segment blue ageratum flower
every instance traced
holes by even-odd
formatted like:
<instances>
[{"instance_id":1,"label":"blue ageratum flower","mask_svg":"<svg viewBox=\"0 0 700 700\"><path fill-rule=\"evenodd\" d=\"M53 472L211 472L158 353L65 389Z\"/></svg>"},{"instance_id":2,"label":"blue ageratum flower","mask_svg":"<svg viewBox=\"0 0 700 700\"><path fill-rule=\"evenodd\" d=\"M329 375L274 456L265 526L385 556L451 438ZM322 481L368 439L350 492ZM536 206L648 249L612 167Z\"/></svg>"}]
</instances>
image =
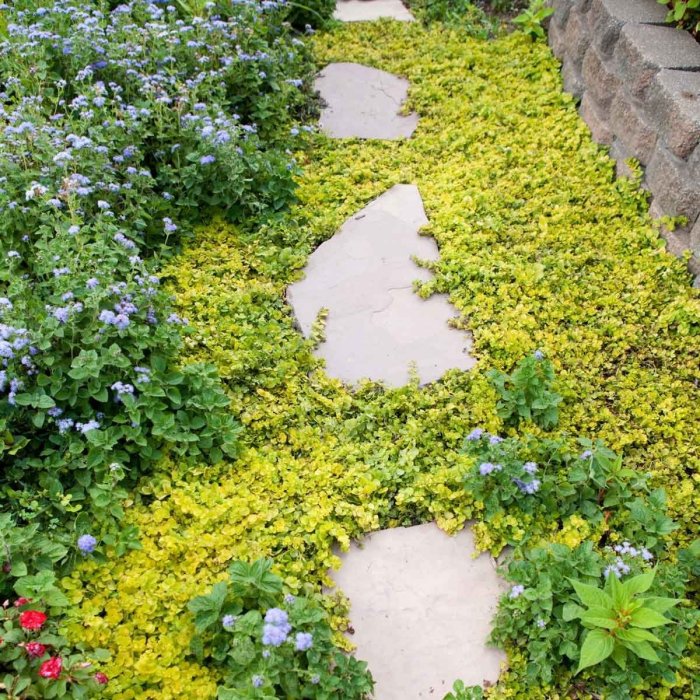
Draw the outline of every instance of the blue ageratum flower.
<instances>
[{"instance_id":1,"label":"blue ageratum flower","mask_svg":"<svg viewBox=\"0 0 700 700\"><path fill-rule=\"evenodd\" d=\"M313 634L300 632L296 634L295 647L296 651L305 651L311 648L313 644Z\"/></svg>"},{"instance_id":2,"label":"blue ageratum flower","mask_svg":"<svg viewBox=\"0 0 700 700\"><path fill-rule=\"evenodd\" d=\"M95 537L89 534L84 534L78 538L77 545L78 549L85 555L92 553L96 549L97 541Z\"/></svg>"}]
</instances>

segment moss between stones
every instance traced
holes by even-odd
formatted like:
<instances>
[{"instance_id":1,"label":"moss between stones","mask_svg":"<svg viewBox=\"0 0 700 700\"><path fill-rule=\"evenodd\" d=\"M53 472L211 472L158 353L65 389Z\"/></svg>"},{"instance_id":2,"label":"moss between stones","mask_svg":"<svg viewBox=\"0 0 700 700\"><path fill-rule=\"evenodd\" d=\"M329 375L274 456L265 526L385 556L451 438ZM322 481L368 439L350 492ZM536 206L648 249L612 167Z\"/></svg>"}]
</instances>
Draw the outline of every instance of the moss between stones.
<instances>
[{"instance_id":1,"label":"moss between stones","mask_svg":"<svg viewBox=\"0 0 700 700\"><path fill-rule=\"evenodd\" d=\"M555 362L565 398L558 432L601 438L625 452L627 463L650 472L669 491L672 515L682 523L675 543L695 537L699 529L700 395L696 380L700 352L700 301L683 263L667 253L646 212L646 202L631 182L614 180L612 161L592 142L569 97L562 93L557 65L546 47L513 34L487 43L435 28L382 22L341 28L316 38L318 62L357 61L406 76L412 83L409 106L422 116L415 138L402 143L331 141L315 136L307 153L299 205L290 217L250 233L216 221L201 230L199 238L168 271L182 311L195 325L187 342L189 358L215 361L230 388L233 410L247 426L244 453L235 464L183 474L167 462L133 507L131 518L141 529L144 548L102 566L85 564L65 583L76 603L75 635L114 651L108 694L119 699L213 697L215 678L185 658L192 627L184 604L224 575L227 561L271 555L291 588L325 583L327 567L335 562L331 546L378 527L434 520L453 531L472 515L473 506L459 485L461 473L456 451L463 435L477 425L497 433L496 398L484 375L490 367L509 369L526 353L540 346ZM414 384L389 392L369 383L353 393L325 375L296 329L283 295L287 284L297 278L309 252L354 213L393 184L412 181L419 186L441 254L434 281L423 292L448 292L474 334L478 368L470 373L449 372L443 380L422 390ZM523 660L515 652L496 697L559 698L558 689L525 689L517 674ZM639 697L688 697L696 635L686 675L675 690L656 688ZM499 544L498 529L481 533L484 545ZM571 528L555 536L571 544Z\"/></svg>"}]
</instances>

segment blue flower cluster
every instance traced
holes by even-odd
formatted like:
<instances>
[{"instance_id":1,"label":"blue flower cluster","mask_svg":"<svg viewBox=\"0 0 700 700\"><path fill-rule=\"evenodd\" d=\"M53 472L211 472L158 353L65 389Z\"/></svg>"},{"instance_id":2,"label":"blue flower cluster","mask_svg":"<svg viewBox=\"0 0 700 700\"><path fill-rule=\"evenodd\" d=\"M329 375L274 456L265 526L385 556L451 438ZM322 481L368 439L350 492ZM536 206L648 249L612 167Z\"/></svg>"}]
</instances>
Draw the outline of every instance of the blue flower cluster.
<instances>
[{"instance_id":1,"label":"blue flower cluster","mask_svg":"<svg viewBox=\"0 0 700 700\"><path fill-rule=\"evenodd\" d=\"M288 620L288 616L287 612L279 608L272 608L265 614L262 641L264 645L273 646L281 646L287 639L292 627Z\"/></svg>"},{"instance_id":2,"label":"blue flower cluster","mask_svg":"<svg viewBox=\"0 0 700 700\"><path fill-rule=\"evenodd\" d=\"M618 555L613 563L607 566L603 572L606 579L612 574L619 578L630 573L631 567L628 560L638 558L646 563L650 563L655 557L646 547L638 548L632 545L628 541L624 541L621 545L616 545L611 548ZM628 561L624 561L626 557Z\"/></svg>"}]
</instances>

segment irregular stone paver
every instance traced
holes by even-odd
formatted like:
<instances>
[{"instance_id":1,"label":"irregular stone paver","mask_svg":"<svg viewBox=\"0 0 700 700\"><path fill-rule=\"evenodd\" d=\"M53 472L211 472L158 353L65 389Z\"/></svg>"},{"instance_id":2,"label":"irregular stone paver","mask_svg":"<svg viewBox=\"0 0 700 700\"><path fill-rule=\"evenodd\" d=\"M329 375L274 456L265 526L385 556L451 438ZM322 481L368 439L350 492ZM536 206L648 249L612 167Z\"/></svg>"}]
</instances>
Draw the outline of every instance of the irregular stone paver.
<instances>
[{"instance_id":1,"label":"irregular stone paver","mask_svg":"<svg viewBox=\"0 0 700 700\"><path fill-rule=\"evenodd\" d=\"M400 106L406 98L409 85L408 81L381 70L353 63L332 63L325 67L316 78L315 85L326 105L322 110L319 125L323 132L335 138L393 139L410 137L418 125L418 117L415 113L408 115L399 115Z\"/></svg>"},{"instance_id":2,"label":"irregular stone paver","mask_svg":"<svg viewBox=\"0 0 700 700\"><path fill-rule=\"evenodd\" d=\"M499 650L486 646L498 598L505 589L505 583L498 577L492 559L484 554L473 560L474 546L471 531L466 529L450 538L432 523L413 527L385 530L366 536L362 548L355 544L343 555L341 570L332 574L337 585L351 600L350 618L354 632L350 640L357 645L356 657L366 661L376 681L375 700L441 700L457 678L461 678L468 685L497 680L500 663L506 658Z\"/></svg>"},{"instance_id":3,"label":"irregular stone paver","mask_svg":"<svg viewBox=\"0 0 700 700\"><path fill-rule=\"evenodd\" d=\"M414 21L414 17L408 9L404 6L400 0L338 0L334 16L337 20L348 22L376 20L382 18L389 18L401 21Z\"/></svg>"},{"instance_id":4,"label":"irregular stone paver","mask_svg":"<svg viewBox=\"0 0 700 700\"><path fill-rule=\"evenodd\" d=\"M308 337L320 310L328 309L325 330L326 339L314 352L325 360L328 374L353 384L363 378L382 381L392 386L401 386L409 380L409 368L414 362L422 383L434 381L450 368L470 369L476 362L466 351L472 346L469 334L449 327L447 322L458 314L443 295L435 295L424 301L412 289L413 280L429 280L433 274L412 262L411 256L426 260L438 260L439 254L434 239L418 235L418 231L427 221L418 189L413 185L396 185L348 220L333 237L319 246L309 259L305 278L289 287L288 297L303 333Z\"/></svg>"}]
</instances>

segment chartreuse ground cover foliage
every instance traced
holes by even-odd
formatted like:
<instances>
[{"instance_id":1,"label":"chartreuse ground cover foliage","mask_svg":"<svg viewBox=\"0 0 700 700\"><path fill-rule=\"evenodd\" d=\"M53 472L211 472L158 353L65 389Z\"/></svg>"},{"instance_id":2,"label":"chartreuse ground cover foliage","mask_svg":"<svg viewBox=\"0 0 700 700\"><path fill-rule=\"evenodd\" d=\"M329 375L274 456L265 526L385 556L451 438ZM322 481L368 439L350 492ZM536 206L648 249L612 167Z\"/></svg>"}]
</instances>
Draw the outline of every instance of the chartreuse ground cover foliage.
<instances>
[{"instance_id":1,"label":"chartreuse ground cover foliage","mask_svg":"<svg viewBox=\"0 0 700 700\"><path fill-rule=\"evenodd\" d=\"M690 635L674 679L643 674L629 698L692 698L697 692L699 633L690 613L698 600L691 553L684 549L697 535L699 523L700 395L696 382L700 345L700 302L682 262L667 254L634 183L613 180L613 163L594 145L570 98L561 92L558 66L546 47L518 33L486 41L439 28L385 22L336 28L315 38L317 62L356 61L406 76L411 81L410 104L422 117L413 139L397 142L330 141L319 134L300 157L299 205L290 214L252 229L214 219L165 271L180 314L188 316L194 329L184 338L186 362L213 362L231 397L232 410L244 427L237 461L184 470L176 459L164 460L127 503L127 520L139 528L142 548L104 563L89 559L62 583L75 608L71 636L113 651L106 694L119 699L213 697L226 672L215 663L198 663L190 601L228 580L230 563L269 557L290 594L317 593L337 559L332 548L373 529L434 520L451 532L475 516L478 542L486 551L528 542L507 574L514 586L501 605L493 636L509 649L509 665L491 698L539 698L588 697L596 686L590 668L575 676L579 638L561 650L579 619L574 608L543 632L537 621L551 609L553 593L571 589L571 604L584 608L587 600L576 601L572 580L602 586L603 577L652 571L643 550L659 561L655 598L687 599L663 614L680 616L675 632ZM442 255L420 293L447 292L473 335L479 366L469 373L452 371L436 384L388 390L369 382L352 391L327 376L296 328L283 294L315 246L332 235L345 219L395 183L417 183ZM506 427L498 413L500 396L486 372L508 372L538 348L557 371L558 423L550 432L523 417ZM475 427L510 439L498 444L479 436L479 449L507 450L498 456L514 471L535 451L540 476L529 467L520 478L527 485L536 477L554 506L535 507L541 488L513 486L506 503L468 487L479 454L461 451L465 436ZM347 612L339 598L324 601L333 628L341 629ZM567 469L581 488L559 495L555 486ZM660 492L647 495L635 476L650 473L649 488L666 488L668 515ZM626 541L642 534L636 518L647 518L654 543ZM550 676L532 668L531 652L551 664ZM252 681L243 697L263 697ZM663 652L673 656L675 640L666 639ZM456 686L457 697L479 696Z\"/></svg>"}]
</instances>

